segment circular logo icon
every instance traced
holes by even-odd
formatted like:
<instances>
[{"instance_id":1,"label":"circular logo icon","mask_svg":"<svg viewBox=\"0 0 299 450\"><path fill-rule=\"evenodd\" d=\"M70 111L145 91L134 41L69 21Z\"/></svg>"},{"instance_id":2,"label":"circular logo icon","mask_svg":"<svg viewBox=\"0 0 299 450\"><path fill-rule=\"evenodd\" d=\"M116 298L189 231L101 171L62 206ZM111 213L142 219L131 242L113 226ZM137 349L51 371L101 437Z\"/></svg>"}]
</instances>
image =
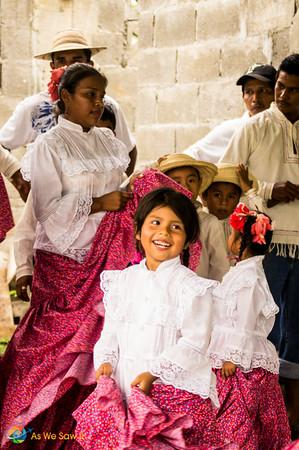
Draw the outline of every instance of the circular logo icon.
<instances>
[{"instance_id":1,"label":"circular logo icon","mask_svg":"<svg viewBox=\"0 0 299 450\"><path fill-rule=\"evenodd\" d=\"M23 428L23 425L13 425L8 431L8 436L9 440L15 444L23 443L26 439L27 435L27 432L25 428Z\"/></svg>"}]
</instances>

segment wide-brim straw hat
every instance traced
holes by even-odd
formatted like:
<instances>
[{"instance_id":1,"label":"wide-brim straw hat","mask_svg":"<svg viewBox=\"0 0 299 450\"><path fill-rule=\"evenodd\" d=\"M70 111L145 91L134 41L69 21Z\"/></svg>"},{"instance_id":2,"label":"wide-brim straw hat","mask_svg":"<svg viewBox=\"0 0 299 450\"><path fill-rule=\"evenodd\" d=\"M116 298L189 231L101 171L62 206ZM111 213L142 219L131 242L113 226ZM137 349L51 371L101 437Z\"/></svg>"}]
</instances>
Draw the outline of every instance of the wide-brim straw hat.
<instances>
[{"instance_id":1,"label":"wide-brim straw hat","mask_svg":"<svg viewBox=\"0 0 299 450\"><path fill-rule=\"evenodd\" d=\"M221 163L217 165L218 171L217 175L214 177L213 182L226 182L234 184L240 187L241 191L243 192L238 175L237 174L238 165L233 165L225 163ZM256 189L257 189L258 186L257 181L253 175L249 173L249 179L253 181L253 183L252 187Z\"/></svg>"},{"instance_id":2,"label":"wide-brim straw hat","mask_svg":"<svg viewBox=\"0 0 299 450\"><path fill-rule=\"evenodd\" d=\"M83 50L87 49L90 50L92 55L97 53L102 50L106 49L108 47L98 46L93 46L89 44L86 38L83 33L79 30L75 29L68 29L58 32L54 37L51 48L44 52L40 54L33 56L38 59L48 60L52 60L52 53L64 51L75 50Z\"/></svg>"},{"instance_id":3,"label":"wide-brim straw hat","mask_svg":"<svg viewBox=\"0 0 299 450\"><path fill-rule=\"evenodd\" d=\"M166 155L160 158L154 167L164 173L176 168L185 167L194 167L198 171L200 176L201 182L199 193L200 194L207 189L210 184L212 183L214 178L217 173L217 167L213 164L208 162L196 160L190 156L185 154L174 153Z\"/></svg>"}]
</instances>

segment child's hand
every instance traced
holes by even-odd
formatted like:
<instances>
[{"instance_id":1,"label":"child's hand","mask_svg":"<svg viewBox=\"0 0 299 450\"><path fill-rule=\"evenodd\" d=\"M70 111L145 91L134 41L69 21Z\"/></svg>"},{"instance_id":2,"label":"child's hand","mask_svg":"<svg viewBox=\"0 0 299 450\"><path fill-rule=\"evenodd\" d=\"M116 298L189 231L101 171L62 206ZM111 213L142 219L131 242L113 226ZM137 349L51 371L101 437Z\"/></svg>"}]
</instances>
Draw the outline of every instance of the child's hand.
<instances>
[{"instance_id":1,"label":"child's hand","mask_svg":"<svg viewBox=\"0 0 299 450\"><path fill-rule=\"evenodd\" d=\"M96 381L98 381L101 376L106 376L110 377L112 375L113 369L111 364L109 363L104 363L100 365L100 366L96 371Z\"/></svg>"},{"instance_id":2,"label":"child's hand","mask_svg":"<svg viewBox=\"0 0 299 450\"><path fill-rule=\"evenodd\" d=\"M138 386L140 390L141 390L147 395L148 395L151 389L152 385L152 383L158 378L154 376L149 372L144 372L137 376L133 382L131 383L131 387Z\"/></svg>"},{"instance_id":3,"label":"child's hand","mask_svg":"<svg viewBox=\"0 0 299 450\"><path fill-rule=\"evenodd\" d=\"M221 374L224 379L226 379L231 376L234 375L235 372L237 367L234 363L227 361L226 362L225 361L221 370Z\"/></svg>"},{"instance_id":4,"label":"child's hand","mask_svg":"<svg viewBox=\"0 0 299 450\"><path fill-rule=\"evenodd\" d=\"M243 164L239 164L237 169L236 170L240 183L242 189L244 193L248 191L248 190L252 188L252 184L253 184L252 180L249 179L248 172L248 168L246 168Z\"/></svg>"}]
</instances>

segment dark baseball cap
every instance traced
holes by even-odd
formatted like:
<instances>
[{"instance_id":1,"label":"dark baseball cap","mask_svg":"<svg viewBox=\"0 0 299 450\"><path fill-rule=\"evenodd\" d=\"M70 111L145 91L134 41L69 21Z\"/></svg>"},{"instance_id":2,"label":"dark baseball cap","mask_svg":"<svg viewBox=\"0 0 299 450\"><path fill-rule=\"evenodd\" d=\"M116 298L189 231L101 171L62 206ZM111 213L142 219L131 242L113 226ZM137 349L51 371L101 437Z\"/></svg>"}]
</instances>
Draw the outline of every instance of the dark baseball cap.
<instances>
[{"instance_id":1,"label":"dark baseball cap","mask_svg":"<svg viewBox=\"0 0 299 450\"><path fill-rule=\"evenodd\" d=\"M268 82L274 85L275 84L277 71L276 70L272 65L256 63L248 68L248 69L244 75L239 78L236 83L238 85L244 85L245 82L248 81L248 78L251 78L266 82Z\"/></svg>"}]
</instances>

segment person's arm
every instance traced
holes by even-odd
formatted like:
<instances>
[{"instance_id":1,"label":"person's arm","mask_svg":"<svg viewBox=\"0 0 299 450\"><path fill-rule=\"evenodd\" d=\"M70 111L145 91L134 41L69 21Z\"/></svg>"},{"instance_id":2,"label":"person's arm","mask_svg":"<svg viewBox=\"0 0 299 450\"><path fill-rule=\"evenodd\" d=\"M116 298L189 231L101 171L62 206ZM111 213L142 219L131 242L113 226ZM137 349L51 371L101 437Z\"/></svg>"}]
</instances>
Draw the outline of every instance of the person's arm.
<instances>
[{"instance_id":1,"label":"person's arm","mask_svg":"<svg viewBox=\"0 0 299 450\"><path fill-rule=\"evenodd\" d=\"M15 110L11 116L4 125L0 128L0 144L9 150L12 150L29 143L34 141L36 137L36 133L32 127L32 97L29 97L18 104Z\"/></svg>"},{"instance_id":2,"label":"person's arm","mask_svg":"<svg viewBox=\"0 0 299 450\"><path fill-rule=\"evenodd\" d=\"M111 376L116 367L119 356L119 350L117 336L117 331L119 324L116 317L115 310L117 309L117 305L121 300L119 283L121 276L121 271L116 271L104 271L101 275L101 288L104 293L103 301L105 306L105 315L104 326L100 338L95 345L93 358L94 362L94 366L96 373L96 379L98 380L101 375Z\"/></svg>"},{"instance_id":3,"label":"person's arm","mask_svg":"<svg viewBox=\"0 0 299 450\"><path fill-rule=\"evenodd\" d=\"M14 239L14 252L16 264L16 289L18 297L25 301L30 301L30 296L32 284L33 266L33 249L36 233L36 228L37 222L33 214L32 199L31 193L29 195L21 217L15 228Z\"/></svg>"},{"instance_id":4,"label":"person's arm","mask_svg":"<svg viewBox=\"0 0 299 450\"><path fill-rule=\"evenodd\" d=\"M0 145L0 172L2 172L4 176L8 178L9 180L14 186L18 191L23 201L26 201L28 195L30 190L30 184L24 180L20 171L20 164L16 158L7 150Z\"/></svg>"},{"instance_id":5,"label":"person's arm","mask_svg":"<svg viewBox=\"0 0 299 450\"><path fill-rule=\"evenodd\" d=\"M176 344L165 349L152 363L150 368L150 372L153 376L158 377L164 382L180 389L184 389L198 394L205 398L210 397L211 381L212 374L210 362L206 355L206 351L210 340L211 332L212 310L212 290L218 283L211 280L206 280L195 277L193 273L192 276L184 279L178 307L178 311L177 324L179 337Z\"/></svg>"}]
</instances>

